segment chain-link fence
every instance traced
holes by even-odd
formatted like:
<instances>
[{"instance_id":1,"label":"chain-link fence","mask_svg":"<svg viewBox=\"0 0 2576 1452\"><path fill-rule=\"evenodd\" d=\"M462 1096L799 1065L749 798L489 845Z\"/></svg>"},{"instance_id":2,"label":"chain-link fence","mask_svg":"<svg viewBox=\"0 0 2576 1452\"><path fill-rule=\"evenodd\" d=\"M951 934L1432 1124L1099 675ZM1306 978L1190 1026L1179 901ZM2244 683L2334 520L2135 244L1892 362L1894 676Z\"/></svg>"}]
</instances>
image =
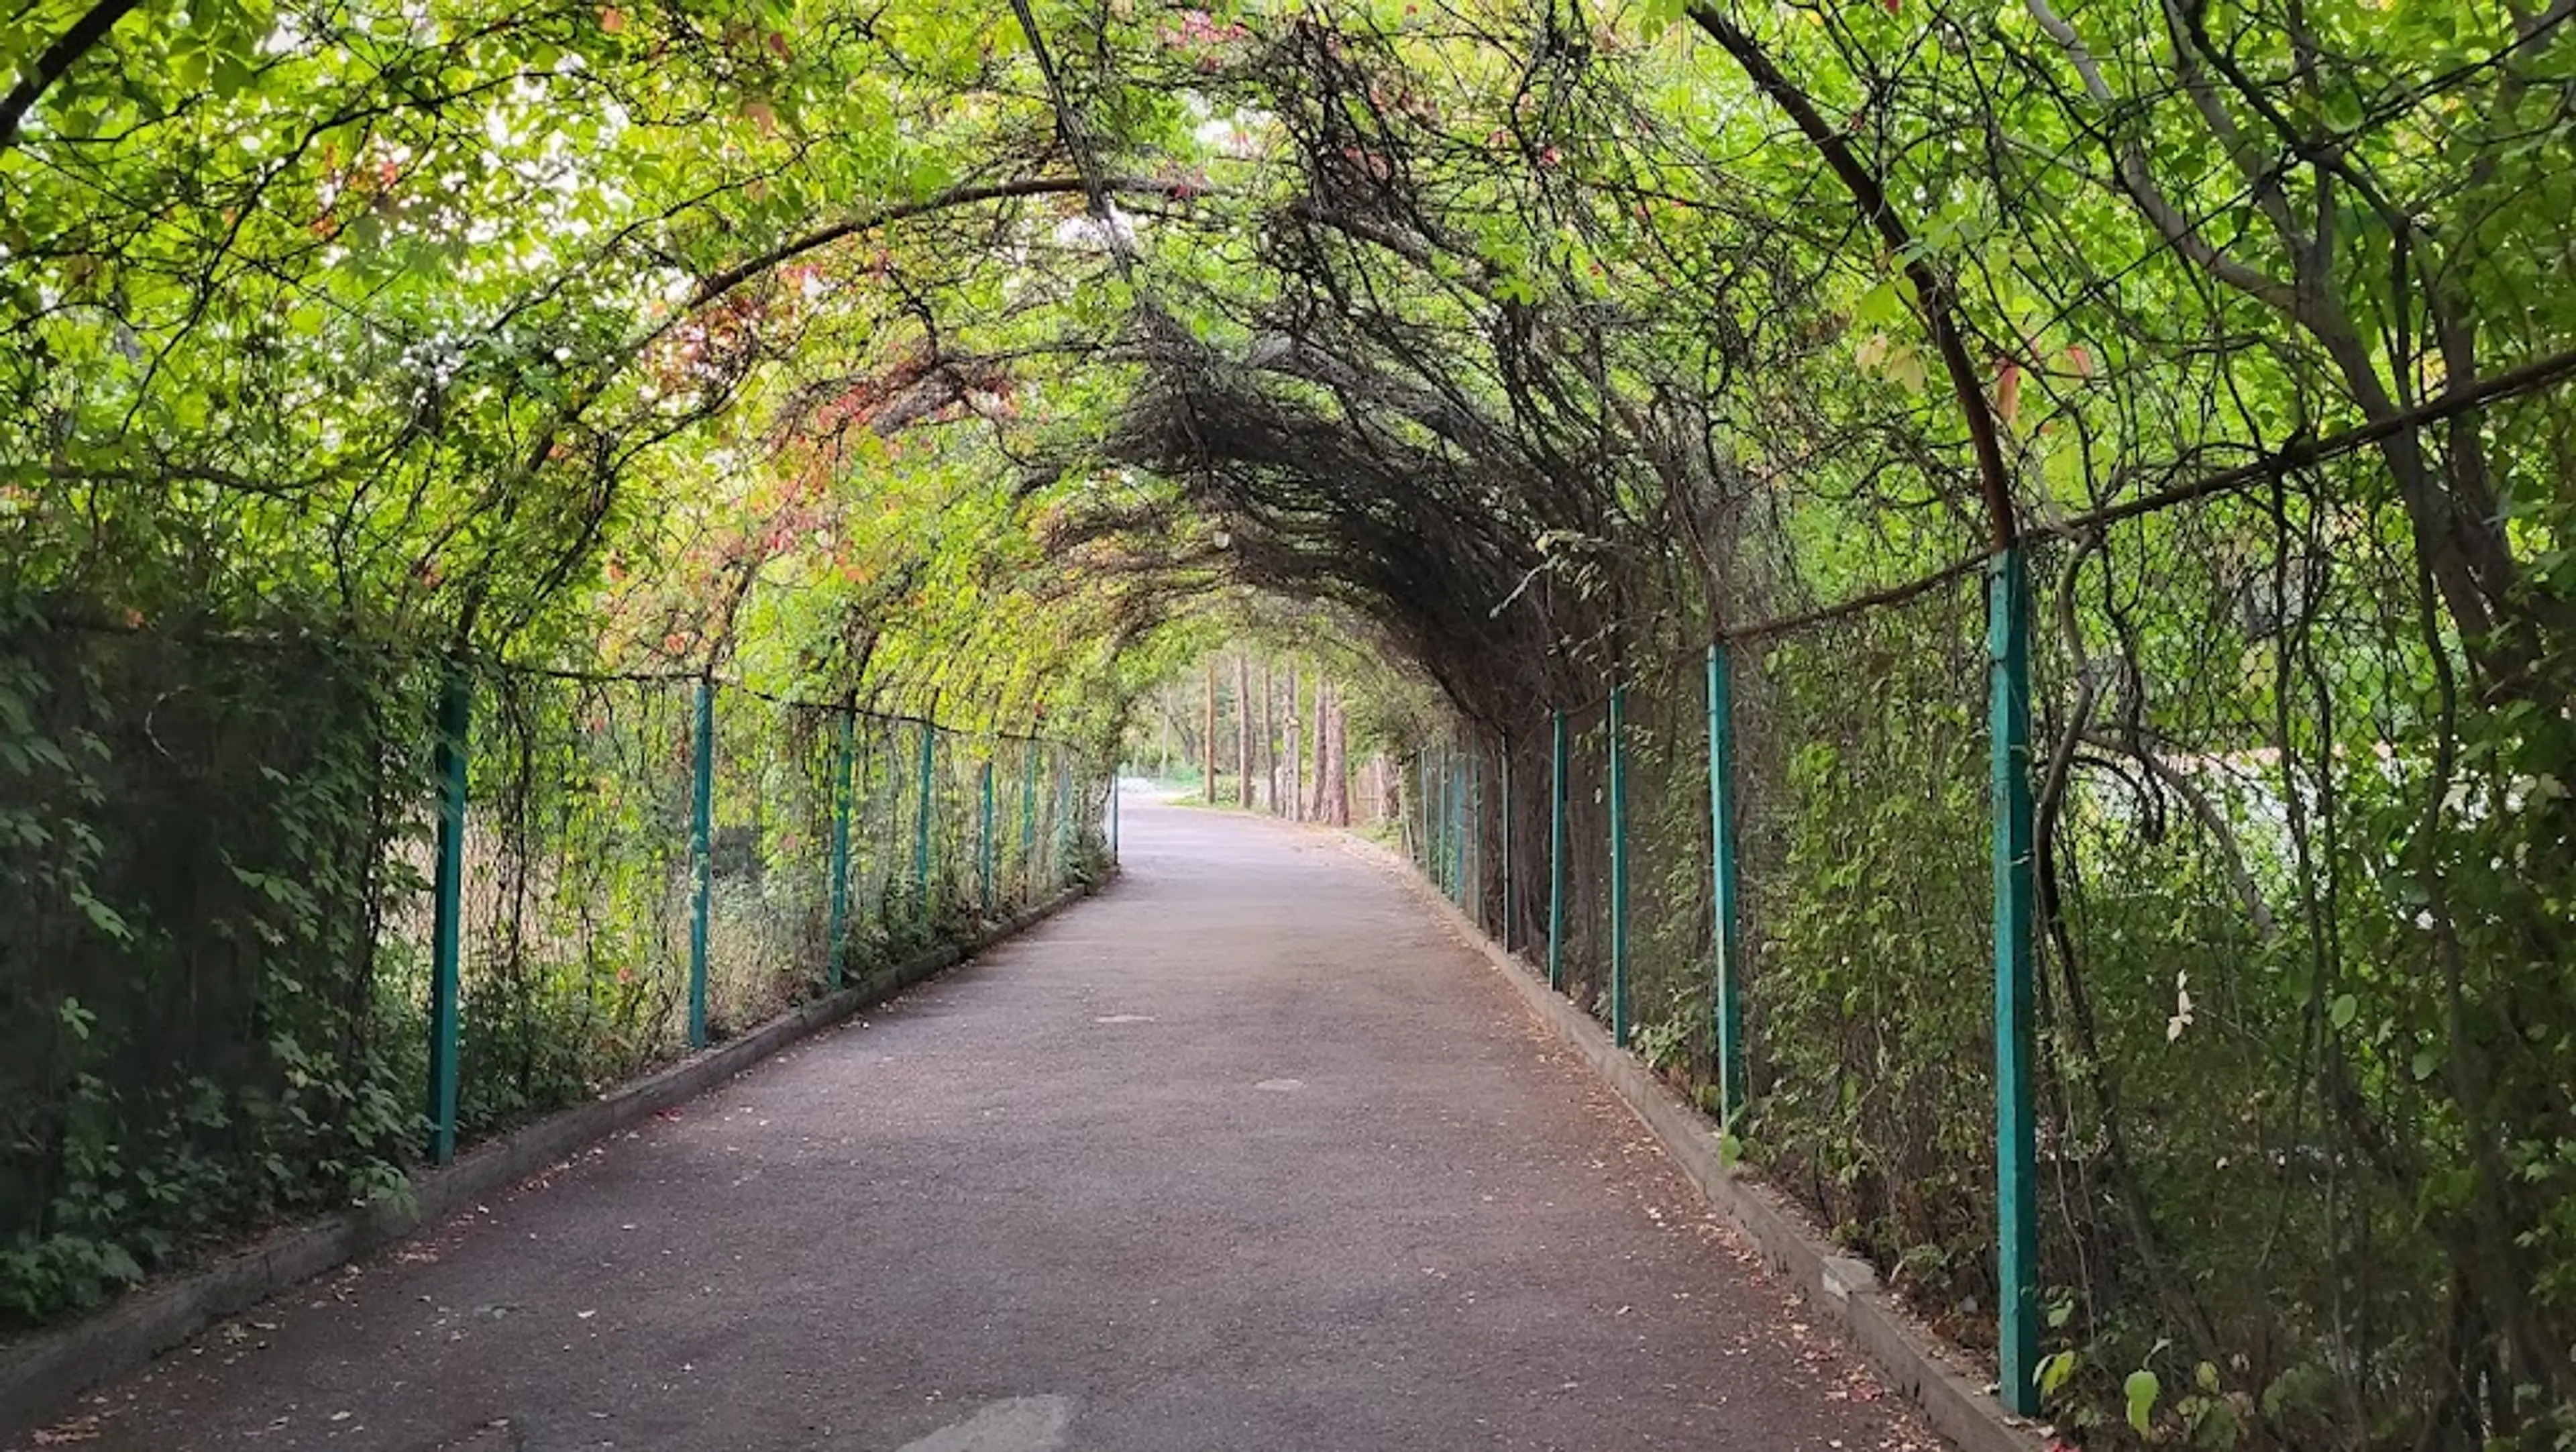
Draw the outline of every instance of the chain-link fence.
<instances>
[{"instance_id":1,"label":"chain-link fence","mask_svg":"<svg viewBox=\"0 0 2576 1452\"><path fill-rule=\"evenodd\" d=\"M2562 1372L2576 1306L2576 1119L2560 1054L2576 1046L2565 909L2576 897L2565 713L2514 697L2510 680L2471 697L2462 655L2402 541L2286 480L2266 494L2220 496L2033 548L2016 644L1989 612L1995 576L1953 569L1857 607L1753 626L1706 656L1632 662L1606 699L1474 731L1401 763L1405 847L1428 878L1726 1124L1734 1147L1957 1343L1995 1353L2022 1390L2107 1440L2197 1439L2196 1445L2453 1445L2441 1427L2558 1424L2535 1402ZM2029 744L1996 760L1997 701L2027 691ZM1740 1036L1731 1062L1718 1048L1730 1014Z\"/></svg>"},{"instance_id":2,"label":"chain-link fence","mask_svg":"<svg viewBox=\"0 0 2576 1452\"><path fill-rule=\"evenodd\" d=\"M1099 869L1107 780L1059 743L784 699L703 679L608 679L499 671L475 681L458 884L456 1133L469 1136L571 1102L680 1052L726 1038L793 1005L1027 908ZM433 1006L442 998L436 916L445 879L433 868L423 945ZM432 1118L444 1116L442 1089L432 1084Z\"/></svg>"},{"instance_id":3,"label":"chain-link fence","mask_svg":"<svg viewBox=\"0 0 2576 1452\"><path fill-rule=\"evenodd\" d=\"M1735 1132L1772 1178L1927 1304L1996 1305L1995 1079L1986 653L1980 592L1972 579L1892 609L1831 622L1735 655L1734 710L1742 1000L1750 1107ZM1965 1344L1992 1347L1991 1311L1944 1324ZM1707 982L1707 953L1675 966ZM1854 683L1868 682L1867 710L1855 709Z\"/></svg>"},{"instance_id":4,"label":"chain-link fence","mask_svg":"<svg viewBox=\"0 0 2576 1452\"><path fill-rule=\"evenodd\" d=\"M0 639L0 1027L0 1322L39 1322L94 1303L125 1282L251 1225L394 1188L412 1163L561 1107L1041 901L1103 870L1106 774L1068 745L778 699L722 682L439 665L301 639L195 639L28 624ZM430 706L451 699L443 740Z\"/></svg>"}]
</instances>

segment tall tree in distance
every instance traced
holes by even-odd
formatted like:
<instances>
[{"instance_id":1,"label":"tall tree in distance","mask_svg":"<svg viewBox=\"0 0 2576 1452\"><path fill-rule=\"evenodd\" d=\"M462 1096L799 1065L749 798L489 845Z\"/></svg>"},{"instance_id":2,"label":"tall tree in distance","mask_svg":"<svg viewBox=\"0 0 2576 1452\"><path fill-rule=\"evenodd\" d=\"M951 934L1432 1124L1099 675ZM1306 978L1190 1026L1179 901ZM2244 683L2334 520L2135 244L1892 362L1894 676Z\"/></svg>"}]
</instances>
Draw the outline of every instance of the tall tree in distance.
<instances>
[{"instance_id":1,"label":"tall tree in distance","mask_svg":"<svg viewBox=\"0 0 2576 1452\"><path fill-rule=\"evenodd\" d=\"M1350 821L1347 781L1346 741L1344 715L1337 694L1328 691L1318 707L1318 758L1316 819L1334 826L1348 826Z\"/></svg>"},{"instance_id":2,"label":"tall tree in distance","mask_svg":"<svg viewBox=\"0 0 2576 1452\"><path fill-rule=\"evenodd\" d=\"M1302 820L1305 816L1302 788L1302 744L1303 724L1300 716L1299 677L1296 666L1292 663L1286 668L1285 701L1284 776L1276 797L1283 813L1293 820Z\"/></svg>"},{"instance_id":3,"label":"tall tree in distance","mask_svg":"<svg viewBox=\"0 0 2576 1452\"><path fill-rule=\"evenodd\" d=\"M1212 655L1207 661L1205 670L1204 713L1201 759L1204 799L1211 806L1217 802L1218 778L1216 761L1218 666Z\"/></svg>"},{"instance_id":4,"label":"tall tree in distance","mask_svg":"<svg viewBox=\"0 0 2576 1452\"><path fill-rule=\"evenodd\" d=\"M1250 673L1248 656L1238 652L1235 659L1236 743L1236 763L1240 779L1238 785L1238 805L1247 810L1254 805L1253 768L1251 756Z\"/></svg>"}]
</instances>

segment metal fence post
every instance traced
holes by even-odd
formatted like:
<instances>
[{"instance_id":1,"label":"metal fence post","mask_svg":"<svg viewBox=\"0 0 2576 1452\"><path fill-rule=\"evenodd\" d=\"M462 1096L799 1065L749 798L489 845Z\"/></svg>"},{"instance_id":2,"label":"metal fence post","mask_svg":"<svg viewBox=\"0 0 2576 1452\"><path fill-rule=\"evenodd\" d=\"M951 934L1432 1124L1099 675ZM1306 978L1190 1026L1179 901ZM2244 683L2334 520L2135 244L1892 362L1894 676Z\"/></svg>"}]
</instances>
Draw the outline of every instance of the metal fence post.
<instances>
[{"instance_id":1,"label":"metal fence post","mask_svg":"<svg viewBox=\"0 0 2576 1452\"><path fill-rule=\"evenodd\" d=\"M708 1041L708 990L712 869L711 833L714 742L714 686L711 677L702 676L697 683L694 735L695 739L691 831L693 895L688 1013L688 1042L691 1049L703 1049Z\"/></svg>"},{"instance_id":2,"label":"metal fence post","mask_svg":"<svg viewBox=\"0 0 2576 1452\"><path fill-rule=\"evenodd\" d=\"M1109 856L1113 865L1119 862L1120 808L1120 773L1114 768L1108 786L1107 815Z\"/></svg>"},{"instance_id":3,"label":"metal fence post","mask_svg":"<svg viewBox=\"0 0 2576 1452\"><path fill-rule=\"evenodd\" d=\"M1488 835L1491 808L1485 756L1480 747L1469 756L1470 791L1469 800L1471 819L1469 831L1471 896L1474 904L1472 916L1480 931L1492 932L1492 908L1487 891L1490 861Z\"/></svg>"},{"instance_id":4,"label":"metal fence post","mask_svg":"<svg viewBox=\"0 0 2576 1452\"><path fill-rule=\"evenodd\" d=\"M855 712L845 709L840 713L836 735L833 796L834 814L830 846L829 914L825 949L827 983L833 990L843 986L843 944L847 931L847 881L849 868L854 756Z\"/></svg>"},{"instance_id":5,"label":"metal fence post","mask_svg":"<svg viewBox=\"0 0 2576 1452\"><path fill-rule=\"evenodd\" d=\"M1056 875L1070 879L1074 873L1074 843L1082 839L1082 830L1074 819L1074 761L1071 754L1066 754L1064 761L1056 765Z\"/></svg>"},{"instance_id":6,"label":"metal fence post","mask_svg":"<svg viewBox=\"0 0 2576 1452\"><path fill-rule=\"evenodd\" d=\"M1426 748L1416 752L1412 761L1413 787L1410 817L1414 826L1411 856L1418 870L1428 877L1433 876L1433 851L1429 839L1431 820L1429 798L1428 752Z\"/></svg>"},{"instance_id":7,"label":"metal fence post","mask_svg":"<svg viewBox=\"0 0 2576 1452\"><path fill-rule=\"evenodd\" d=\"M1609 693L1607 723L1609 851L1610 981L1610 1025L1615 1046L1625 1048L1630 1043L1628 898L1629 874L1625 812L1624 686L1614 684Z\"/></svg>"},{"instance_id":8,"label":"metal fence post","mask_svg":"<svg viewBox=\"0 0 2576 1452\"><path fill-rule=\"evenodd\" d=\"M1502 734L1498 768L1498 811L1500 827L1501 898L1501 943L1507 953L1512 949L1514 936L1513 821L1511 802L1512 773L1509 734Z\"/></svg>"},{"instance_id":9,"label":"metal fence post","mask_svg":"<svg viewBox=\"0 0 2576 1452\"><path fill-rule=\"evenodd\" d=\"M920 812L916 826L914 848L914 877L918 892L918 910L923 922L931 917L931 887L930 880L936 783L935 776L936 728L927 719L921 723L922 737L918 768Z\"/></svg>"},{"instance_id":10,"label":"metal fence post","mask_svg":"<svg viewBox=\"0 0 2576 1452\"><path fill-rule=\"evenodd\" d=\"M1473 906L1467 911L1480 933L1486 926L1484 919L1484 752L1468 752L1466 759L1466 843L1468 847L1468 867L1466 893Z\"/></svg>"},{"instance_id":11,"label":"metal fence post","mask_svg":"<svg viewBox=\"0 0 2576 1452\"><path fill-rule=\"evenodd\" d=\"M1464 755L1453 747L1450 753L1448 770L1451 889L1451 895L1463 911L1467 904L1467 768Z\"/></svg>"},{"instance_id":12,"label":"metal fence post","mask_svg":"<svg viewBox=\"0 0 2576 1452\"><path fill-rule=\"evenodd\" d=\"M1422 746L1422 766L1418 769L1422 778L1422 874L1436 888L1440 888L1440 853L1448 849L1448 839L1440 823L1448 810L1440 801L1440 780L1432 766L1432 749Z\"/></svg>"},{"instance_id":13,"label":"metal fence post","mask_svg":"<svg viewBox=\"0 0 2576 1452\"><path fill-rule=\"evenodd\" d=\"M1423 767L1425 786L1425 846L1423 869L1425 876L1445 893L1446 823L1445 768L1437 763L1430 749L1426 747Z\"/></svg>"},{"instance_id":14,"label":"metal fence post","mask_svg":"<svg viewBox=\"0 0 2576 1452\"><path fill-rule=\"evenodd\" d=\"M1070 880L1071 857L1077 835L1074 807L1075 799L1074 768L1070 759L1059 761L1056 776L1055 794L1057 813L1055 885L1060 886Z\"/></svg>"},{"instance_id":15,"label":"metal fence post","mask_svg":"<svg viewBox=\"0 0 2576 1452\"><path fill-rule=\"evenodd\" d=\"M1445 894L1446 884L1447 821L1445 763L1437 762L1426 747L1424 769L1426 785L1426 845L1423 869L1427 878Z\"/></svg>"},{"instance_id":16,"label":"metal fence post","mask_svg":"<svg viewBox=\"0 0 2576 1452\"><path fill-rule=\"evenodd\" d=\"M462 665L450 663L442 675L434 721L433 768L437 791L429 1016L431 1037L427 1090L430 1135L428 1153L433 1164L447 1165L455 1155L458 1133L461 1009L461 906L464 832L467 800L472 684Z\"/></svg>"},{"instance_id":17,"label":"metal fence post","mask_svg":"<svg viewBox=\"0 0 2576 1452\"><path fill-rule=\"evenodd\" d=\"M1546 974L1550 990L1562 992L1565 985L1563 962L1566 821L1568 804L1568 746L1564 711L1558 709L1551 711L1551 801L1549 847L1549 897L1546 960Z\"/></svg>"},{"instance_id":18,"label":"metal fence post","mask_svg":"<svg viewBox=\"0 0 2576 1452\"><path fill-rule=\"evenodd\" d=\"M1423 763L1425 790L1425 841L1422 869L1427 879L1445 891L1446 811L1445 776L1430 748L1425 748Z\"/></svg>"},{"instance_id":19,"label":"metal fence post","mask_svg":"<svg viewBox=\"0 0 2576 1452\"><path fill-rule=\"evenodd\" d=\"M982 908L988 914L992 911L996 898L994 879L997 858L995 836L995 802L993 765L989 757L982 766L979 776L979 849L978 872Z\"/></svg>"},{"instance_id":20,"label":"metal fence post","mask_svg":"<svg viewBox=\"0 0 2576 1452\"><path fill-rule=\"evenodd\" d=\"M894 726L882 720L873 720L859 775L859 794L866 802L870 849L868 854L871 897L864 910L874 914L878 927L889 926L889 911L897 884L897 861L903 822L903 785L898 742Z\"/></svg>"},{"instance_id":21,"label":"metal fence post","mask_svg":"<svg viewBox=\"0 0 2576 1452\"><path fill-rule=\"evenodd\" d=\"M1021 854L1023 858L1024 890L1033 902L1038 895L1040 880L1036 819L1036 787L1042 743L1033 739L1027 743L1021 806Z\"/></svg>"},{"instance_id":22,"label":"metal fence post","mask_svg":"<svg viewBox=\"0 0 2576 1452\"><path fill-rule=\"evenodd\" d=\"M1720 1092L1721 1122L1734 1132L1746 1103L1746 1071L1741 1040L1740 933L1732 760L1731 658L1726 644L1712 642L1707 655L1707 742L1712 856L1714 964L1713 1030Z\"/></svg>"},{"instance_id":23,"label":"metal fence post","mask_svg":"<svg viewBox=\"0 0 2576 1452\"><path fill-rule=\"evenodd\" d=\"M1440 890L1440 896L1448 896L1448 754L1444 748L1439 757L1425 757L1425 770L1430 773L1430 848L1425 854L1422 871Z\"/></svg>"},{"instance_id":24,"label":"metal fence post","mask_svg":"<svg viewBox=\"0 0 2576 1452\"><path fill-rule=\"evenodd\" d=\"M1994 998L1996 1058L1999 1312L1998 1341L2001 1399L2015 1413L2034 1416L2039 1411L2035 1127L2031 1095L2033 970L2034 826L2030 776L2030 695L2026 561L2019 546L1999 550L1990 564L1988 587L1994 898Z\"/></svg>"}]
</instances>

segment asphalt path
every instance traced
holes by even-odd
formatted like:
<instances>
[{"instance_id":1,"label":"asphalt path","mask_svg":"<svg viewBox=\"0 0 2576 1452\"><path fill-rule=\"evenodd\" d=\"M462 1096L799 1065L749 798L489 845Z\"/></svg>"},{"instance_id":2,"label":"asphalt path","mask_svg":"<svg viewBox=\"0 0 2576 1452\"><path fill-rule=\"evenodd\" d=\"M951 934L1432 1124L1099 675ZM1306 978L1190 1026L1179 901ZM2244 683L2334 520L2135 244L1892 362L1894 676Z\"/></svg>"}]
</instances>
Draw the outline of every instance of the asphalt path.
<instances>
[{"instance_id":1,"label":"asphalt path","mask_svg":"<svg viewBox=\"0 0 2576 1452\"><path fill-rule=\"evenodd\" d=\"M1459 1452L1463 1449L1932 1449L1941 1446L1715 1221L1634 1120L1386 864L1334 832L1130 797L1123 815L1125 874L1095 900L404 1247L263 1307L103 1393L50 1435L97 1452L349 1448L420 1452L1060 1452Z\"/></svg>"}]
</instances>

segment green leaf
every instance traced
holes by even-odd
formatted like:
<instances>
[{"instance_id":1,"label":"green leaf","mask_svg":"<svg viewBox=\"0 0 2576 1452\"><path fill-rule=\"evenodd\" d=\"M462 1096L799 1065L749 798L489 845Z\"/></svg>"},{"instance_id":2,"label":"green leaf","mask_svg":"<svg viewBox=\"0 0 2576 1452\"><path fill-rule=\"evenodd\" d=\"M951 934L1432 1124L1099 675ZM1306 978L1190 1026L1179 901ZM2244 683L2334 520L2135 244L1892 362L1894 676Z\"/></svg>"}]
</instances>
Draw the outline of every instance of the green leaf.
<instances>
[{"instance_id":1,"label":"green leaf","mask_svg":"<svg viewBox=\"0 0 2576 1452\"><path fill-rule=\"evenodd\" d=\"M2127 1421L2140 1436L2149 1435L2151 1415L2161 1390L2160 1380L2152 1371L2142 1368L2128 1375L2123 1384Z\"/></svg>"},{"instance_id":2,"label":"green leaf","mask_svg":"<svg viewBox=\"0 0 2576 1452\"><path fill-rule=\"evenodd\" d=\"M81 909L94 929L109 939L120 942L129 941L134 937L134 930L121 914L83 888L76 887L72 894L74 904Z\"/></svg>"},{"instance_id":3,"label":"green leaf","mask_svg":"<svg viewBox=\"0 0 2576 1452\"><path fill-rule=\"evenodd\" d=\"M2338 996L2331 1002L2329 1014L2331 1025L2338 1030L2349 1027L2357 1015L2358 1003L2354 995L2347 993Z\"/></svg>"},{"instance_id":4,"label":"green leaf","mask_svg":"<svg viewBox=\"0 0 2576 1452\"><path fill-rule=\"evenodd\" d=\"M238 55L225 55L214 64L211 78L214 91L220 98L230 98L250 86L254 77L252 67Z\"/></svg>"},{"instance_id":5,"label":"green leaf","mask_svg":"<svg viewBox=\"0 0 2576 1452\"><path fill-rule=\"evenodd\" d=\"M2036 1374L2037 1385L2043 1400L2052 1397L2072 1375L2078 1365L2078 1355L2073 1349L2066 1349L2053 1353L2042 1360Z\"/></svg>"},{"instance_id":6,"label":"green leaf","mask_svg":"<svg viewBox=\"0 0 2576 1452\"><path fill-rule=\"evenodd\" d=\"M142 1280L144 1274L143 1269L123 1246L112 1243L102 1243L96 1252L96 1266L103 1276L114 1281L130 1284Z\"/></svg>"},{"instance_id":7,"label":"green leaf","mask_svg":"<svg viewBox=\"0 0 2576 1452\"><path fill-rule=\"evenodd\" d=\"M1907 293L1899 279L1892 277L1869 289L1854 305L1853 316L1855 322L1875 327L1894 327L1907 322L1912 315Z\"/></svg>"}]
</instances>

